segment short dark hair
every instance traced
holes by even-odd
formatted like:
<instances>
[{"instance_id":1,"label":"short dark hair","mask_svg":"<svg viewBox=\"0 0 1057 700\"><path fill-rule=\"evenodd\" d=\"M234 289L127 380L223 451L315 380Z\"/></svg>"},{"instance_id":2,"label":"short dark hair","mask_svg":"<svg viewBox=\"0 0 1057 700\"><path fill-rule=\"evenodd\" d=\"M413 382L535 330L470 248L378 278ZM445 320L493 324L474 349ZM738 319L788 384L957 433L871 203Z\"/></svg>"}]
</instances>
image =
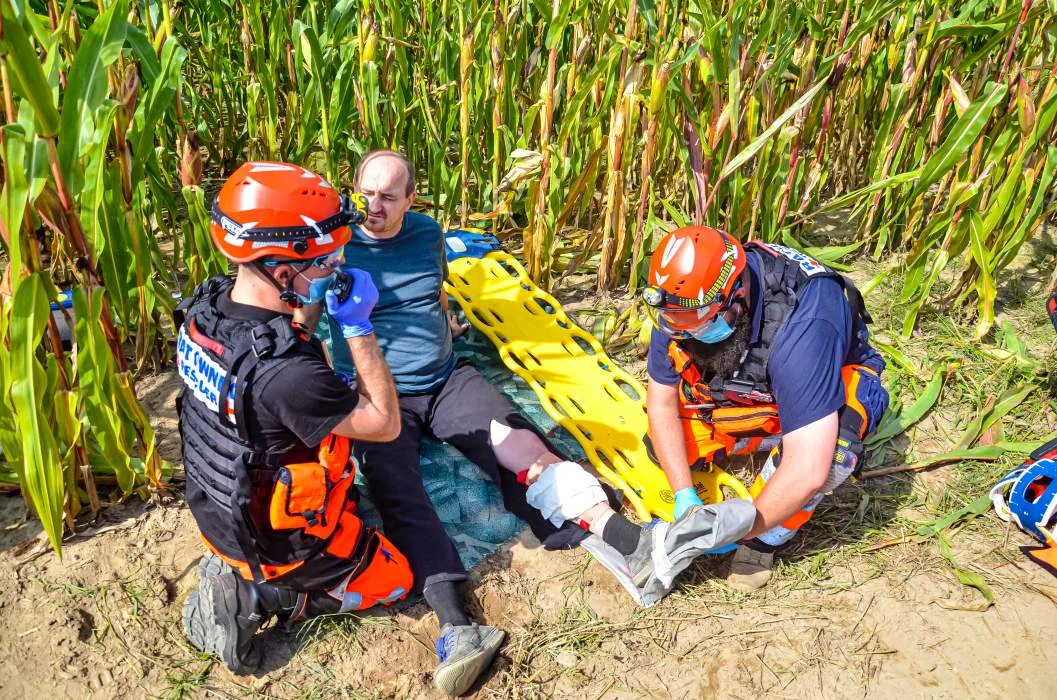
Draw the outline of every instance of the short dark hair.
<instances>
[{"instance_id":1,"label":"short dark hair","mask_svg":"<svg viewBox=\"0 0 1057 700\"><path fill-rule=\"evenodd\" d=\"M380 149L371 151L364 155L358 164L355 171L354 182L358 186L362 174L362 170L368 162L379 157L393 157L399 160L404 166L407 178L405 195L410 197L415 191L415 169L413 164L406 155L397 151L386 149Z\"/></svg>"}]
</instances>

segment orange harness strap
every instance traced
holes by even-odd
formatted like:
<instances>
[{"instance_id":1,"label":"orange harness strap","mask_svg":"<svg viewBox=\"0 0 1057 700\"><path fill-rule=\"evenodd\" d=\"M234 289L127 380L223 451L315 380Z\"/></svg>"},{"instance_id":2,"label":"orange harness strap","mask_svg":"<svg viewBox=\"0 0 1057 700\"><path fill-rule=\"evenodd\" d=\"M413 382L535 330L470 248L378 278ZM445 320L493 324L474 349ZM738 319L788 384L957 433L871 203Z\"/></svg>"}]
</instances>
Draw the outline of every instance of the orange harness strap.
<instances>
[{"instance_id":1,"label":"orange harness strap","mask_svg":"<svg viewBox=\"0 0 1057 700\"><path fill-rule=\"evenodd\" d=\"M368 558L370 548L381 535L366 527L355 513L356 503L348 497L355 478L356 464L351 455L351 440L332 433L323 440L319 448L317 461L285 465L279 470L268 508L269 525L278 530L301 530L306 534L327 541L325 551L336 558L364 560ZM389 567L393 581L408 579L405 591L409 589L411 572L404 558L390 543L385 550L388 554L387 562L403 562L403 566ZM254 578L248 562L227 556L220 552L202 535L205 545L249 581ZM304 564L304 559L281 565L261 564L264 580L272 580L295 570ZM371 561L363 561L361 574L371 569Z\"/></svg>"}]
</instances>

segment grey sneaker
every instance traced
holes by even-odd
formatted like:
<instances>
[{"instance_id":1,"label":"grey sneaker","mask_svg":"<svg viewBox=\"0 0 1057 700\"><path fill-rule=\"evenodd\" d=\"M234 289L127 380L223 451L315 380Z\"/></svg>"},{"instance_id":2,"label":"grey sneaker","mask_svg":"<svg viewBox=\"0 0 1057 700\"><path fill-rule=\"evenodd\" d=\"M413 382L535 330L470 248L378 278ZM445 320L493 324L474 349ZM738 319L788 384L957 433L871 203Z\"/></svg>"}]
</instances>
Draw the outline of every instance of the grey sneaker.
<instances>
[{"instance_id":1,"label":"grey sneaker","mask_svg":"<svg viewBox=\"0 0 1057 700\"><path fill-rule=\"evenodd\" d=\"M750 592L758 590L767 584L772 575L774 553L758 551L741 544L732 560L730 571L726 580L731 587L739 591Z\"/></svg>"},{"instance_id":2,"label":"grey sneaker","mask_svg":"<svg viewBox=\"0 0 1057 700\"><path fill-rule=\"evenodd\" d=\"M492 626L482 626L475 623L470 625L445 625L440 636L436 641L436 647L439 663L434 672L434 685L437 690L449 696L457 696L467 691L484 671L489 667L505 637L505 632Z\"/></svg>"}]
</instances>

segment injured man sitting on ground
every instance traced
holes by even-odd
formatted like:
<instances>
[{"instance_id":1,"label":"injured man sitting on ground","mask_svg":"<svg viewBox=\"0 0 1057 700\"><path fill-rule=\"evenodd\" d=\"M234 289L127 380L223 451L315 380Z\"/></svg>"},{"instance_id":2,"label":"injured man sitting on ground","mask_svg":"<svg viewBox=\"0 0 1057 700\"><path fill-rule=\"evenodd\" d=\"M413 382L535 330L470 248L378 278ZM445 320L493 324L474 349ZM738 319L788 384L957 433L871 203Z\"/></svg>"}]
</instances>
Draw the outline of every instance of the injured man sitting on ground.
<instances>
[{"instance_id":1,"label":"injured man sitting on ground","mask_svg":"<svg viewBox=\"0 0 1057 700\"><path fill-rule=\"evenodd\" d=\"M419 466L423 436L450 444L481 469L483 477L500 487L505 509L522 519L548 550L583 546L614 574L639 604L652 605L671 589L675 576L704 551L736 542L751 528L756 511L749 501L730 501L691 509L675 522L640 527L625 519L596 477L578 464L561 457L557 448L471 365L456 361L451 338L467 329L449 316L443 282L447 272L442 231L435 219L409 209L415 200L414 167L403 155L389 150L366 154L356 170L355 186L369 201L367 221L352 227L352 237L344 249L345 264L372 278L377 288L369 323L395 380L401 416L401 434L390 442L359 442L355 451L387 537L407 556L418 589L436 613L441 629L434 681L440 691L454 695L464 692L490 664L505 636L501 629L472 622L455 584L467 579L465 569L425 490ZM334 370L351 373L356 370L340 339L364 332L362 319L345 315L342 307L328 300L329 317L320 322L320 333L340 340L332 345Z\"/></svg>"}]
</instances>

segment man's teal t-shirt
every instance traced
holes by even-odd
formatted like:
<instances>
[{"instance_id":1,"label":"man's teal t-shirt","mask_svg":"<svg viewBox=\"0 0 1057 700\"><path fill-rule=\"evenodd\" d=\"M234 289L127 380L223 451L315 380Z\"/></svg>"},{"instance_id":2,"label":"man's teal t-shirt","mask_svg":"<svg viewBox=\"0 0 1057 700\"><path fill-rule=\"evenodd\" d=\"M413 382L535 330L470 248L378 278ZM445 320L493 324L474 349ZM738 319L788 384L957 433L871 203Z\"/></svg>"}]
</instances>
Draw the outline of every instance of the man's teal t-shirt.
<instances>
[{"instance_id":1,"label":"man's teal t-shirt","mask_svg":"<svg viewBox=\"0 0 1057 700\"><path fill-rule=\"evenodd\" d=\"M440 298L446 267L443 235L439 224L427 215L411 211L406 214L400 232L390 239L378 240L369 237L358 227L352 227L352 238L345 248L345 266L363 269L370 274L379 291L379 298L370 318L380 347L394 378L397 392L401 394L419 394L431 391L441 385L454 370L456 359L452 351L451 333ZM355 370L347 345L337 324L324 314L319 325L318 335L325 340L332 337L331 354L335 370L353 374Z\"/></svg>"}]
</instances>

